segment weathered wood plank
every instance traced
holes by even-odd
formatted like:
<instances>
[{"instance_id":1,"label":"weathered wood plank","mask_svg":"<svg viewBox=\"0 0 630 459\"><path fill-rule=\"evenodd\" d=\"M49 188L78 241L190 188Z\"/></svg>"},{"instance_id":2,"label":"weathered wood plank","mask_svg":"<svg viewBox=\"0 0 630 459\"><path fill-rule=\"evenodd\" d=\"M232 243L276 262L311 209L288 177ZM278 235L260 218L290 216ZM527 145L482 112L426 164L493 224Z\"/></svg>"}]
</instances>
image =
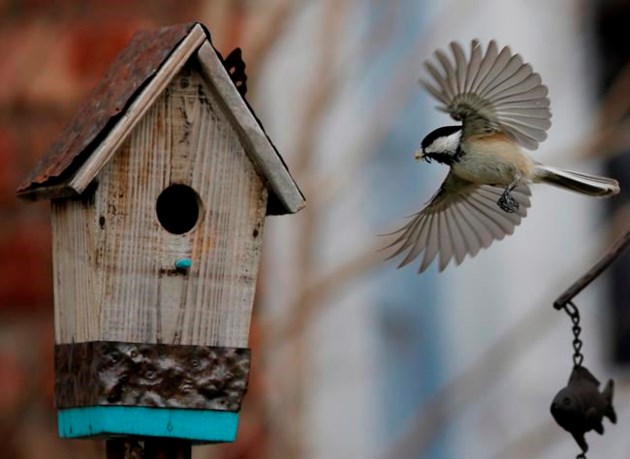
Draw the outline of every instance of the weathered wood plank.
<instances>
[{"instance_id":1,"label":"weathered wood plank","mask_svg":"<svg viewBox=\"0 0 630 459\"><path fill-rule=\"evenodd\" d=\"M206 40L206 35L201 26L197 24L163 65L159 72L159 76L150 81L142 92L131 104L124 114L108 134L77 172L67 186L81 194L101 168L107 163L114 153L121 145L136 125L155 101L162 93L171 80L187 61L190 55Z\"/></svg>"},{"instance_id":2,"label":"weathered wood plank","mask_svg":"<svg viewBox=\"0 0 630 459\"><path fill-rule=\"evenodd\" d=\"M98 336L100 323L97 319L100 313L102 290L96 270L99 263L98 239L104 236L94 229L96 208L92 199L78 199L60 199L52 201L53 259L56 337L64 336L65 342L81 341L90 336Z\"/></svg>"},{"instance_id":3,"label":"weathered wood plank","mask_svg":"<svg viewBox=\"0 0 630 459\"><path fill-rule=\"evenodd\" d=\"M57 320L57 342L102 340L246 347L260 254L267 190L245 152L240 138L205 81L194 66L186 65L148 111L98 176L98 187L93 205L86 205L74 200L59 201L54 208L53 226L58 229L55 239L56 289ZM199 194L201 202L200 220L189 233L172 235L159 224L155 207L159 194L172 183L189 185ZM174 262L180 258L191 258L192 266L187 275L174 271Z\"/></svg>"},{"instance_id":4,"label":"weathered wood plank","mask_svg":"<svg viewBox=\"0 0 630 459\"><path fill-rule=\"evenodd\" d=\"M197 56L203 69L203 74L208 80L220 103L225 107L230 107L226 111L229 115L230 120L242 137L246 149L250 154L250 159L255 163L261 174L267 178L269 185L281 201L292 214L305 207L305 199L264 132L232 83L224 67L218 58L210 43L206 42L197 50Z\"/></svg>"}]
</instances>

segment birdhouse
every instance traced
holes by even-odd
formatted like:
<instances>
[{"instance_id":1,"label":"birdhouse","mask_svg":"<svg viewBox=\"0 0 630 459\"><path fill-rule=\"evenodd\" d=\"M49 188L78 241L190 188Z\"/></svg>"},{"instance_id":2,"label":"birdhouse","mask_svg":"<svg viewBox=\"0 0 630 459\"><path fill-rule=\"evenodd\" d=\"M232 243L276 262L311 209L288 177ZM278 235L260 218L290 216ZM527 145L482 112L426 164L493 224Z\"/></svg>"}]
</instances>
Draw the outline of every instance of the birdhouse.
<instances>
[{"instance_id":1,"label":"birdhouse","mask_svg":"<svg viewBox=\"0 0 630 459\"><path fill-rule=\"evenodd\" d=\"M55 396L60 436L68 438L123 435L171 437L201 442L234 441L240 408L247 386L250 361L248 337L266 215L294 214L304 206L304 197L243 95L245 85L242 60L230 68L211 44L209 32L198 22L138 33L115 60L66 130L18 190L19 197L32 200L51 199L52 207L55 320Z\"/></svg>"}]
</instances>

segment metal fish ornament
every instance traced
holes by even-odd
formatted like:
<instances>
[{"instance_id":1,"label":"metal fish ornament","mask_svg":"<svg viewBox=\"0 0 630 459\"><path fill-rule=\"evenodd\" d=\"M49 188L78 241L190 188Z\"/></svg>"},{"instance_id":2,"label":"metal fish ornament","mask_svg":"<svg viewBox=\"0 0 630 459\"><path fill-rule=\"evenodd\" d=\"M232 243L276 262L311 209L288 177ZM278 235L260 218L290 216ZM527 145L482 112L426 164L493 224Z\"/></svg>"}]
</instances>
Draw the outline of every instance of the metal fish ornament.
<instances>
[{"instance_id":1,"label":"metal fish ornament","mask_svg":"<svg viewBox=\"0 0 630 459\"><path fill-rule=\"evenodd\" d=\"M588 452L588 445L585 440L584 434L590 430L594 430L601 435L604 431L602 420L605 415L612 423L616 423L617 418L612 403L614 384L612 379L607 382L603 392L599 392L600 383L586 367L576 365L573 369L567 386L558 392L551 405L551 414L559 425L572 434L574 438L584 453Z\"/></svg>"}]
</instances>

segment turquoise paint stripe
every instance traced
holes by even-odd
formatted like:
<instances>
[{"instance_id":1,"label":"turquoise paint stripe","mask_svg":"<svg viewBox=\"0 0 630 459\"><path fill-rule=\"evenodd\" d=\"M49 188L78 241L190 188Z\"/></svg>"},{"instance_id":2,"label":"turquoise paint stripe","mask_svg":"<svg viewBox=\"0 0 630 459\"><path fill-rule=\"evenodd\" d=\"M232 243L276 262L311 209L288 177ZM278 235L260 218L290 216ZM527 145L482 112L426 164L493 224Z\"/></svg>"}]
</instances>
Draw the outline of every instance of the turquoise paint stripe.
<instances>
[{"instance_id":1,"label":"turquoise paint stripe","mask_svg":"<svg viewBox=\"0 0 630 459\"><path fill-rule=\"evenodd\" d=\"M239 416L237 412L203 410L117 406L95 406L88 407L64 409L58 410L58 430L60 438L80 438L116 435L131 435L165 437L185 439L197 442L233 442L236 437Z\"/></svg>"}]
</instances>

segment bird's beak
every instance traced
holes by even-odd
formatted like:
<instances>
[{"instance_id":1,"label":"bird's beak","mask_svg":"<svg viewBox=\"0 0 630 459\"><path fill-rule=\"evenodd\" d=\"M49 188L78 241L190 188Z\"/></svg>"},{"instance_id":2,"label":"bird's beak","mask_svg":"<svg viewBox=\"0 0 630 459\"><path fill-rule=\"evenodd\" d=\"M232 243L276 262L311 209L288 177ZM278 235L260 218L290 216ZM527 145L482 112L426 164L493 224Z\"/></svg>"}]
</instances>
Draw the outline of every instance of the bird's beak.
<instances>
[{"instance_id":1,"label":"bird's beak","mask_svg":"<svg viewBox=\"0 0 630 459\"><path fill-rule=\"evenodd\" d=\"M424 158L424 153L422 149L420 149L415 152L414 157L415 160L423 160Z\"/></svg>"}]
</instances>

